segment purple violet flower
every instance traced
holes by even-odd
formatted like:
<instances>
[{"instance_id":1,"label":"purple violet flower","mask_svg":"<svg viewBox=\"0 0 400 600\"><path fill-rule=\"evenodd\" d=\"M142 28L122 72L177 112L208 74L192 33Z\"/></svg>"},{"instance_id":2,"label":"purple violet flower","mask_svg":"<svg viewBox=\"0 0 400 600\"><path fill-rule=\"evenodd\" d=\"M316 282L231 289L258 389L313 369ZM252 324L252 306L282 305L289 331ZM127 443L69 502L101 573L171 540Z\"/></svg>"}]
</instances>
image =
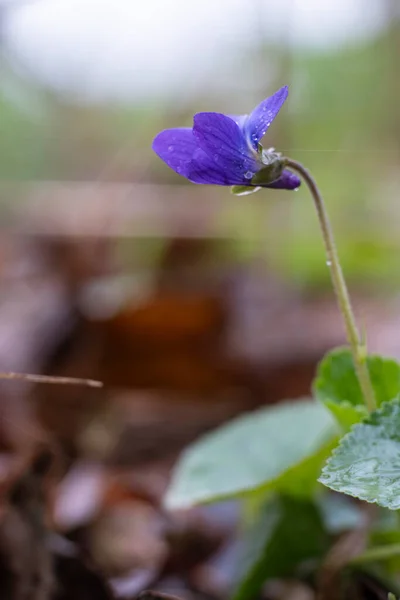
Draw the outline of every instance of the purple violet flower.
<instances>
[{"instance_id":1,"label":"purple violet flower","mask_svg":"<svg viewBox=\"0 0 400 600\"><path fill-rule=\"evenodd\" d=\"M240 192L247 188L249 192L263 187L292 190L300 187L300 179L292 172L284 168L284 159L281 161L281 155L273 150L263 150L260 142L288 96L288 87L284 86L254 109L250 115L234 116L211 112L199 113L195 115L193 128L177 128L164 130L155 137L152 147L156 154L174 171L196 184L212 184L230 186L240 186Z\"/></svg>"}]
</instances>

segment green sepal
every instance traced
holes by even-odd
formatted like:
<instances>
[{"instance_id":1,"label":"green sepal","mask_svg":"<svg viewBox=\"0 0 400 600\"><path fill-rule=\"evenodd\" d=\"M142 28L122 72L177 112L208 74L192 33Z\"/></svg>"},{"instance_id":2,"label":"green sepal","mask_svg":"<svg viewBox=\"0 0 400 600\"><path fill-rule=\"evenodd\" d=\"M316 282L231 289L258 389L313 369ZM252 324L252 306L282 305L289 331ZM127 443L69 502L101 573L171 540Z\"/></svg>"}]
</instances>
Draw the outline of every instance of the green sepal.
<instances>
[{"instance_id":1,"label":"green sepal","mask_svg":"<svg viewBox=\"0 0 400 600\"><path fill-rule=\"evenodd\" d=\"M268 185L279 179L282 174L285 165L285 161L282 159L281 154L274 152L267 152L263 151L261 157L264 167L259 170L253 177L251 180L252 184L264 186Z\"/></svg>"},{"instance_id":2,"label":"green sepal","mask_svg":"<svg viewBox=\"0 0 400 600\"><path fill-rule=\"evenodd\" d=\"M262 188L258 186L244 186L236 185L231 187L231 193L237 196L243 196L252 194L260 190Z\"/></svg>"}]
</instances>

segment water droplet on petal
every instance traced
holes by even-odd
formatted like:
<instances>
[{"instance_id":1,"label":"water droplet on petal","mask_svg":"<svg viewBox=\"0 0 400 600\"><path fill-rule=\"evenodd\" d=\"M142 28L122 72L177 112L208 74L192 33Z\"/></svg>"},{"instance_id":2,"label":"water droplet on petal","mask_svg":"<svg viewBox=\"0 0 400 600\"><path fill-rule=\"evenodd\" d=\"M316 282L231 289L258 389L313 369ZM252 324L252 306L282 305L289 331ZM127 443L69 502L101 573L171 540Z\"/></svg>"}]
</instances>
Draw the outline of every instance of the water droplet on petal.
<instances>
[{"instance_id":1,"label":"water droplet on petal","mask_svg":"<svg viewBox=\"0 0 400 600\"><path fill-rule=\"evenodd\" d=\"M174 150L174 146L173 145L169 145L171 146L168 146L168 151L171 152Z\"/></svg>"},{"instance_id":2,"label":"water droplet on petal","mask_svg":"<svg viewBox=\"0 0 400 600\"><path fill-rule=\"evenodd\" d=\"M251 179L254 175L254 173L250 171L247 171L244 175L245 178L247 179Z\"/></svg>"}]
</instances>

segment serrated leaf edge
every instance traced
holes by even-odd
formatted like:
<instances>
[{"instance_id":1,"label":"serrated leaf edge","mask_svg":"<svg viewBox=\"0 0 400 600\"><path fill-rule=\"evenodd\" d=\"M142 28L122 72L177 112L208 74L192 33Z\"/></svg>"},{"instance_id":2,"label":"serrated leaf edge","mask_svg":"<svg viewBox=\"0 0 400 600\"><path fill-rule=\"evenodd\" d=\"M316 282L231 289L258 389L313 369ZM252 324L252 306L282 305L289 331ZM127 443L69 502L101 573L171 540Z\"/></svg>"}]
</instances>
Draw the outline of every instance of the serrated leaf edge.
<instances>
[{"instance_id":1,"label":"serrated leaf edge","mask_svg":"<svg viewBox=\"0 0 400 600\"><path fill-rule=\"evenodd\" d=\"M367 424L370 419L380 414L384 416L386 414L392 403L400 401L400 395L391 400L383 403L381 405L377 410L369 414L359 422L351 426L351 428L340 440L337 447L333 449L331 454L322 470L321 475L318 479L318 481L328 488L336 492L339 491L332 487L322 479L325 471L340 449L348 442L347 438L351 435L355 428ZM369 497L361 494L356 495L350 492L341 492L347 495L364 501L370 504L377 504L382 507L392 509L388 503L377 502Z\"/></svg>"}]
</instances>

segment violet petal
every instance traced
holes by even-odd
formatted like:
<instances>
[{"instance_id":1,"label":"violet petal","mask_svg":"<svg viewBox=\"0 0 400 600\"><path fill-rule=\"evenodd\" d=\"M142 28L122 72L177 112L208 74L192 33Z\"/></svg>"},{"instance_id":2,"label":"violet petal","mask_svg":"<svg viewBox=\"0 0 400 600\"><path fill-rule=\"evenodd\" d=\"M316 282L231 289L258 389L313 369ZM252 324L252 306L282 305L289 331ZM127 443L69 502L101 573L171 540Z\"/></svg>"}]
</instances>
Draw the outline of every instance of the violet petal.
<instances>
[{"instance_id":1,"label":"violet petal","mask_svg":"<svg viewBox=\"0 0 400 600\"><path fill-rule=\"evenodd\" d=\"M299 188L301 184L301 180L297 175L286 169L285 169L282 174L280 178L274 182L264 187L276 189L280 189L293 190Z\"/></svg>"},{"instance_id":2,"label":"violet petal","mask_svg":"<svg viewBox=\"0 0 400 600\"><path fill-rule=\"evenodd\" d=\"M198 113L194 118L194 123L193 132L198 142L198 144L208 155L215 162L226 172L226 176L228 181L237 180L242 181L244 176L248 181L260 167L256 157L252 152L247 143L242 131L234 120L220 113Z\"/></svg>"},{"instance_id":3,"label":"violet petal","mask_svg":"<svg viewBox=\"0 0 400 600\"><path fill-rule=\"evenodd\" d=\"M248 117L247 113L246 115L227 115L228 117L236 122L239 127L239 128L243 130L243 128L248 118Z\"/></svg>"},{"instance_id":4,"label":"violet petal","mask_svg":"<svg viewBox=\"0 0 400 600\"><path fill-rule=\"evenodd\" d=\"M198 147L198 144L191 128L175 128L165 130L159 133L153 141L152 147L155 153L172 169L179 174L186 176L186 171L189 164L192 159L194 153Z\"/></svg>"},{"instance_id":5,"label":"violet petal","mask_svg":"<svg viewBox=\"0 0 400 600\"><path fill-rule=\"evenodd\" d=\"M192 160L186 171L186 177L191 181L195 183L202 184L231 185L240 185L248 181L242 176L237 176L235 173L233 174L222 168L220 164L216 163L209 155L200 148L198 148L195 152Z\"/></svg>"},{"instance_id":6,"label":"violet petal","mask_svg":"<svg viewBox=\"0 0 400 600\"><path fill-rule=\"evenodd\" d=\"M257 149L257 144L265 134L272 122L279 112L288 95L288 87L284 86L273 95L262 102L255 108L249 116L244 126L244 130L246 138L254 149Z\"/></svg>"}]
</instances>

